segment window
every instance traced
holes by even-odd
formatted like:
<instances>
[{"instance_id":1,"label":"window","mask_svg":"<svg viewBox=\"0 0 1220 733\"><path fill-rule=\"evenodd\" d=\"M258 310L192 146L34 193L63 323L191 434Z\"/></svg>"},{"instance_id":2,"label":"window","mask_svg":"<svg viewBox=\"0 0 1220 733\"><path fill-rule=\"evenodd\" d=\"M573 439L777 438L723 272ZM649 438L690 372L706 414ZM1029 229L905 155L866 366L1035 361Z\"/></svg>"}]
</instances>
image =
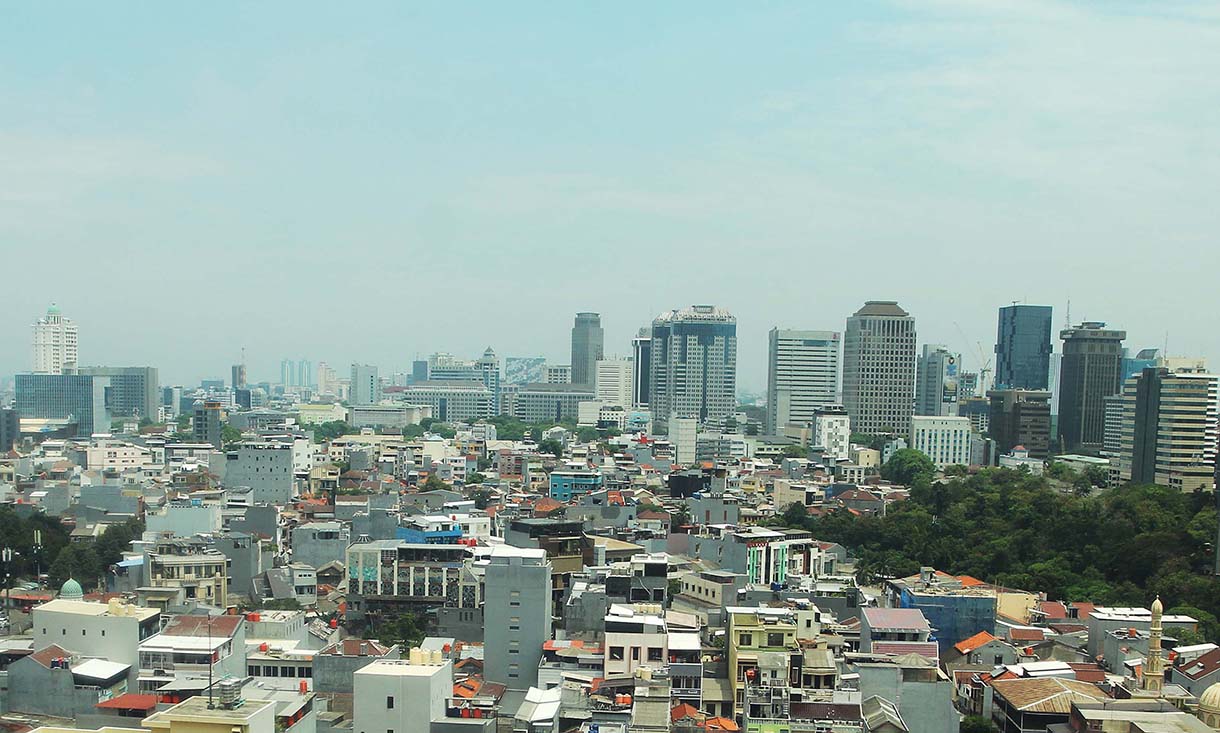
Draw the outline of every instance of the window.
<instances>
[{"instance_id":1,"label":"window","mask_svg":"<svg viewBox=\"0 0 1220 733\"><path fill-rule=\"evenodd\" d=\"M648 661L653 661L658 662L663 660L663 651L661 648L649 647L647 653Z\"/></svg>"},{"instance_id":2,"label":"window","mask_svg":"<svg viewBox=\"0 0 1220 733\"><path fill-rule=\"evenodd\" d=\"M394 696L387 696L386 701L386 709L394 709Z\"/></svg>"},{"instance_id":3,"label":"window","mask_svg":"<svg viewBox=\"0 0 1220 733\"><path fill-rule=\"evenodd\" d=\"M640 647L631 647L631 657L633 661L639 661L640 657Z\"/></svg>"},{"instance_id":4,"label":"window","mask_svg":"<svg viewBox=\"0 0 1220 733\"><path fill-rule=\"evenodd\" d=\"M750 646L752 641L750 634L739 634L739 646Z\"/></svg>"},{"instance_id":5,"label":"window","mask_svg":"<svg viewBox=\"0 0 1220 733\"><path fill-rule=\"evenodd\" d=\"M609 648L610 658L613 661L622 661L624 658L624 648L621 646L612 646Z\"/></svg>"},{"instance_id":6,"label":"window","mask_svg":"<svg viewBox=\"0 0 1220 733\"><path fill-rule=\"evenodd\" d=\"M767 633L767 646L772 647L784 646L784 634L780 633Z\"/></svg>"}]
</instances>

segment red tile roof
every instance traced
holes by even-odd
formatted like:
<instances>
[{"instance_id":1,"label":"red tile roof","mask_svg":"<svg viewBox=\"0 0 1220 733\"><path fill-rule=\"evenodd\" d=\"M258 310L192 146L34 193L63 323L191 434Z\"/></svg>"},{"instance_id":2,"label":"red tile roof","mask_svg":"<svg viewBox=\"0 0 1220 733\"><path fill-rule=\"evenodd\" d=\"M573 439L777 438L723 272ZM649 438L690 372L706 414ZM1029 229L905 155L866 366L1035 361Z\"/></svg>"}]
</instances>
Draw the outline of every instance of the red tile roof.
<instances>
[{"instance_id":1,"label":"red tile roof","mask_svg":"<svg viewBox=\"0 0 1220 733\"><path fill-rule=\"evenodd\" d=\"M199 636L228 637L233 636L237 629L244 622L244 617L231 615L213 616L189 615L176 615L163 630L164 634L171 636Z\"/></svg>"},{"instance_id":2,"label":"red tile roof","mask_svg":"<svg viewBox=\"0 0 1220 733\"><path fill-rule=\"evenodd\" d=\"M31 654L30 657L43 666L49 669L51 666L51 660L57 658L65 657L69 658L73 657L73 653L57 645L52 644Z\"/></svg>"},{"instance_id":3,"label":"red tile roof","mask_svg":"<svg viewBox=\"0 0 1220 733\"><path fill-rule=\"evenodd\" d=\"M1209 651L1185 665L1175 665L1178 672L1192 680L1198 680L1214 673L1220 669L1220 648Z\"/></svg>"},{"instance_id":4,"label":"red tile roof","mask_svg":"<svg viewBox=\"0 0 1220 733\"><path fill-rule=\"evenodd\" d=\"M1011 628L1008 632L1008 636L1011 641L1018 642L1027 642L1031 641L1038 642L1045 640L1045 633L1043 629L1025 628Z\"/></svg>"},{"instance_id":5,"label":"red tile roof","mask_svg":"<svg viewBox=\"0 0 1220 733\"><path fill-rule=\"evenodd\" d=\"M158 703L156 695L127 693L97 704L95 707L103 709L132 710L148 711L154 709Z\"/></svg>"},{"instance_id":6,"label":"red tile roof","mask_svg":"<svg viewBox=\"0 0 1220 733\"><path fill-rule=\"evenodd\" d=\"M693 718L698 719L702 718L702 713L696 708L688 703L681 703L671 709L670 715L671 721L676 721L688 718Z\"/></svg>"},{"instance_id":7,"label":"red tile roof","mask_svg":"<svg viewBox=\"0 0 1220 733\"><path fill-rule=\"evenodd\" d=\"M966 639L955 644L954 647L959 653L965 655L987 644L998 640L998 638L986 631L982 631Z\"/></svg>"}]
</instances>

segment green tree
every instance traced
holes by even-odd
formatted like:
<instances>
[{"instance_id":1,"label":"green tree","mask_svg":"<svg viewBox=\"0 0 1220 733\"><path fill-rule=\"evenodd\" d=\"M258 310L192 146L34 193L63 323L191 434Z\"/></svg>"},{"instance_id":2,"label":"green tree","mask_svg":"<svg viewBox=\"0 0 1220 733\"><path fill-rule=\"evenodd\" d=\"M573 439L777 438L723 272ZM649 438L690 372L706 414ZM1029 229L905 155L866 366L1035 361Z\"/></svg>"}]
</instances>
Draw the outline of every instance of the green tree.
<instances>
[{"instance_id":1,"label":"green tree","mask_svg":"<svg viewBox=\"0 0 1220 733\"><path fill-rule=\"evenodd\" d=\"M480 484L485 482L486 478L483 474L476 471L468 475L466 481L467 484Z\"/></svg>"},{"instance_id":2,"label":"green tree","mask_svg":"<svg viewBox=\"0 0 1220 733\"><path fill-rule=\"evenodd\" d=\"M914 485L918 479L922 478L928 480L934 476L936 470L935 465L927 455L920 451L913 449L901 449L894 452L888 461L881 467L881 476L887 480L908 486Z\"/></svg>"},{"instance_id":3,"label":"green tree","mask_svg":"<svg viewBox=\"0 0 1220 733\"><path fill-rule=\"evenodd\" d=\"M597 428L586 426L577 429L577 439L583 443L590 443L599 439L600 434Z\"/></svg>"},{"instance_id":4,"label":"green tree","mask_svg":"<svg viewBox=\"0 0 1220 733\"><path fill-rule=\"evenodd\" d=\"M781 518L783 526L791 528L804 528L808 516L806 507L802 504L798 502L792 502L784 508Z\"/></svg>"},{"instance_id":5,"label":"green tree","mask_svg":"<svg viewBox=\"0 0 1220 733\"><path fill-rule=\"evenodd\" d=\"M562 457L564 452L564 447L559 441L552 439L547 439L540 442L538 446L538 452L552 455L558 458Z\"/></svg>"},{"instance_id":6,"label":"green tree","mask_svg":"<svg viewBox=\"0 0 1220 733\"><path fill-rule=\"evenodd\" d=\"M344 421L328 421L313 426L313 436L315 441L320 443L332 441L336 438L355 432L353 428Z\"/></svg>"},{"instance_id":7,"label":"green tree","mask_svg":"<svg viewBox=\"0 0 1220 733\"><path fill-rule=\"evenodd\" d=\"M222 426L222 442L226 445L238 442L242 439L242 432L238 429L227 423Z\"/></svg>"},{"instance_id":8,"label":"green tree","mask_svg":"<svg viewBox=\"0 0 1220 733\"><path fill-rule=\"evenodd\" d=\"M782 450L782 456L786 458L806 458L809 454L809 450L805 447L797 445L784 446Z\"/></svg>"},{"instance_id":9,"label":"green tree","mask_svg":"<svg viewBox=\"0 0 1220 733\"><path fill-rule=\"evenodd\" d=\"M486 509L490 504L492 496L491 492L480 488L473 493L472 498L477 509Z\"/></svg>"},{"instance_id":10,"label":"green tree","mask_svg":"<svg viewBox=\"0 0 1220 733\"><path fill-rule=\"evenodd\" d=\"M373 632L371 636L387 644L397 644L408 649L419 645L425 636L425 620L418 616L410 613L404 613L386 617L372 624Z\"/></svg>"},{"instance_id":11,"label":"green tree","mask_svg":"<svg viewBox=\"0 0 1220 733\"><path fill-rule=\"evenodd\" d=\"M434 474L427 477L424 483L419 489L423 492L427 492L451 488L449 485Z\"/></svg>"},{"instance_id":12,"label":"green tree","mask_svg":"<svg viewBox=\"0 0 1220 733\"><path fill-rule=\"evenodd\" d=\"M959 733L999 733L999 729L992 720L981 716L966 716L961 721L959 725Z\"/></svg>"},{"instance_id":13,"label":"green tree","mask_svg":"<svg viewBox=\"0 0 1220 733\"><path fill-rule=\"evenodd\" d=\"M402 436L407 439L415 439L423 436L426 431L421 425L408 425L402 429Z\"/></svg>"}]
</instances>

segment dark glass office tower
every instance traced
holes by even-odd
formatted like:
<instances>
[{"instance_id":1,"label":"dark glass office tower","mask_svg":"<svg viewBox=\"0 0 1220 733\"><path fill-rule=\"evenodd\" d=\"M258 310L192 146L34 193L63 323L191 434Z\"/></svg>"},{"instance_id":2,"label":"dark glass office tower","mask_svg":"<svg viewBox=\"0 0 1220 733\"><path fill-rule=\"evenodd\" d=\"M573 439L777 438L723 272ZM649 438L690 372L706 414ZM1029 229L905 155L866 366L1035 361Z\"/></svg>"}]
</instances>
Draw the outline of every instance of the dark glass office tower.
<instances>
[{"instance_id":1,"label":"dark glass office tower","mask_svg":"<svg viewBox=\"0 0 1220 733\"><path fill-rule=\"evenodd\" d=\"M1014 304L999 309L998 333L995 348L996 358L995 389L1048 390L1050 357L1052 350L1052 306Z\"/></svg>"}]
</instances>

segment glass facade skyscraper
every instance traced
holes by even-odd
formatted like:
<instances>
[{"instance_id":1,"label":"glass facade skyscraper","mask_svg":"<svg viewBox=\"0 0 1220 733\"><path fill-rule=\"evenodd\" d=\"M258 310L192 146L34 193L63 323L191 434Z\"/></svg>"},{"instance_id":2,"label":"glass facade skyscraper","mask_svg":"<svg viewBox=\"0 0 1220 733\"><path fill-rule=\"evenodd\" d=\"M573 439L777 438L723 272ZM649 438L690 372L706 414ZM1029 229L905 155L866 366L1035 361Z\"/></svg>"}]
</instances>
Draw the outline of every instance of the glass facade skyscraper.
<instances>
[{"instance_id":1,"label":"glass facade skyscraper","mask_svg":"<svg viewBox=\"0 0 1220 733\"><path fill-rule=\"evenodd\" d=\"M1052 306L1015 304L999 308L998 332L995 348L996 360L995 389L1047 390L1049 386L1050 358L1052 351Z\"/></svg>"}]
</instances>

